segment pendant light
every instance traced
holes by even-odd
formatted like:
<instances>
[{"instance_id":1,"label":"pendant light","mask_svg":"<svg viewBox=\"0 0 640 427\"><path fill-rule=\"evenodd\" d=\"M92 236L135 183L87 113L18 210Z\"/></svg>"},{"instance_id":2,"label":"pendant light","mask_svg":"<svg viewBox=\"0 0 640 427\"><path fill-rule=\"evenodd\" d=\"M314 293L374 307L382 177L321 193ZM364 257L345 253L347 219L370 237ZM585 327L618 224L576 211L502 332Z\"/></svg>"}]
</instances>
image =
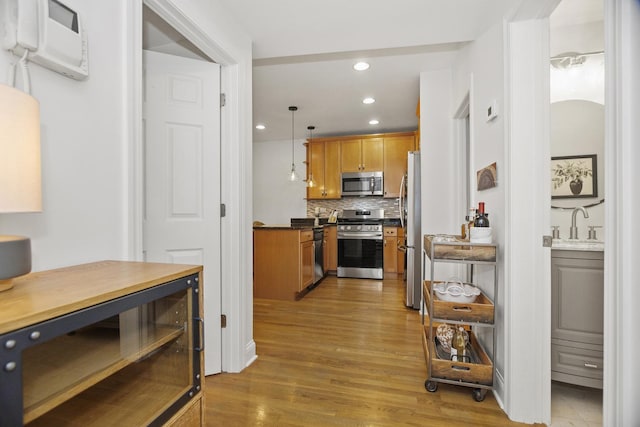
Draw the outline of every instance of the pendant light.
<instances>
[{"instance_id":1,"label":"pendant light","mask_svg":"<svg viewBox=\"0 0 640 427\"><path fill-rule=\"evenodd\" d=\"M290 173L289 177L290 181L295 181L296 179L295 165L294 156L294 114L296 110L297 112L298 107L296 106L289 106L288 108L290 112L291 110L292 116L292 138L291 142L292 148L292 160Z\"/></svg>"},{"instance_id":2,"label":"pendant light","mask_svg":"<svg viewBox=\"0 0 640 427\"><path fill-rule=\"evenodd\" d=\"M312 187L314 186L312 168L312 160L310 156L309 158L309 165L308 163L309 176L307 181L307 185L308 187ZM307 128L309 131L310 136L309 137L309 143L312 143L313 135L313 131L315 128L315 126L308 126ZM308 145L310 154L312 151L311 146L309 145Z\"/></svg>"}]
</instances>

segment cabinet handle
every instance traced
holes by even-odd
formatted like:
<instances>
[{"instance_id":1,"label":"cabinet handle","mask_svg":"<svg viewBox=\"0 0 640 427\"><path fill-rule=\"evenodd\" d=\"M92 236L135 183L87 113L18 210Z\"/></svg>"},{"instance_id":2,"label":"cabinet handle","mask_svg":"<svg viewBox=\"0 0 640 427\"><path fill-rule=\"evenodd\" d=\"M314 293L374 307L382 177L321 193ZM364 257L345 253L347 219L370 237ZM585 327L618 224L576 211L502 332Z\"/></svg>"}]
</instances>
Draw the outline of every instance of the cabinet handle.
<instances>
[{"instance_id":1,"label":"cabinet handle","mask_svg":"<svg viewBox=\"0 0 640 427\"><path fill-rule=\"evenodd\" d=\"M598 367L598 365L586 362L584 363L584 367L588 368L597 369Z\"/></svg>"},{"instance_id":2,"label":"cabinet handle","mask_svg":"<svg viewBox=\"0 0 640 427\"><path fill-rule=\"evenodd\" d=\"M203 352L205 347L204 342L204 333L205 335L204 329L205 325L204 323L204 319L199 317L197 317L193 319L200 323L201 328L200 326L198 333L199 337L199 342L200 346L199 347L195 347L194 350L199 352Z\"/></svg>"},{"instance_id":3,"label":"cabinet handle","mask_svg":"<svg viewBox=\"0 0 640 427\"><path fill-rule=\"evenodd\" d=\"M455 370L464 371L469 371L470 369L470 367L455 365L451 365L451 369Z\"/></svg>"},{"instance_id":4,"label":"cabinet handle","mask_svg":"<svg viewBox=\"0 0 640 427\"><path fill-rule=\"evenodd\" d=\"M471 312L472 310L470 307L466 306L454 306L453 309L455 311Z\"/></svg>"}]
</instances>

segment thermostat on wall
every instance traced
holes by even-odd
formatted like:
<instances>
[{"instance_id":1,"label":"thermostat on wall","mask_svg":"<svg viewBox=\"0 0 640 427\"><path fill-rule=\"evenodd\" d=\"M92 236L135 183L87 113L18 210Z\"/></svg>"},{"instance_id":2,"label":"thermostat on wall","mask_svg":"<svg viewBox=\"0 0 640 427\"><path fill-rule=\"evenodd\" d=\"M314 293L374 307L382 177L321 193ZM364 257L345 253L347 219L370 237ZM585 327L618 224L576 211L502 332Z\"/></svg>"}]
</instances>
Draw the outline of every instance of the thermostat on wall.
<instances>
[{"instance_id":1,"label":"thermostat on wall","mask_svg":"<svg viewBox=\"0 0 640 427\"><path fill-rule=\"evenodd\" d=\"M3 40L3 47L21 57L27 49L30 53L29 60L69 77L78 80L85 79L88 75L87 37L79 13L58 0L0 0L0 4L4 17L3 21L5 28Z\"/></svg>"},{"instance_id":2,"label":"thermostat on wall","mask_svg":"<svg viewBox=\"0 0 640 427\"><path fill-rule=\"evenodd\" d=\"M487 122L494 120L498 115L498 109L497 102L496 100L492 100L490 104L487 108Z\"/></svg>"}]
</instances>

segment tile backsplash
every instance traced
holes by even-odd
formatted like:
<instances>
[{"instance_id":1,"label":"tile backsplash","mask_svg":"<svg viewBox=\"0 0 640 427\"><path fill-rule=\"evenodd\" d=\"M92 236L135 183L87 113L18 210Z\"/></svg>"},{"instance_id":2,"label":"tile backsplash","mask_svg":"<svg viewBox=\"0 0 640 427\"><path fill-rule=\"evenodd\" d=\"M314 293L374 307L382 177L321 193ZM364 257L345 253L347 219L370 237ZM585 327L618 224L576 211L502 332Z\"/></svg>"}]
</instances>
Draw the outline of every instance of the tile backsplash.
<instances>
[{"instance_id":1,"label":"tile backsplash","mask_svg":"<svg viewBox=\"0 0 640 427\"><path fill-rule=\"evenodd\" d=\"M340 212L345 209L384 209L386 218L399 218L400 216L397 198L367 197L346 197L336 200L308 200L306 205L307 217L313 217L316 207L320 207L321 217L326 217L334 209Z\"/></svg>"}]
</instances>

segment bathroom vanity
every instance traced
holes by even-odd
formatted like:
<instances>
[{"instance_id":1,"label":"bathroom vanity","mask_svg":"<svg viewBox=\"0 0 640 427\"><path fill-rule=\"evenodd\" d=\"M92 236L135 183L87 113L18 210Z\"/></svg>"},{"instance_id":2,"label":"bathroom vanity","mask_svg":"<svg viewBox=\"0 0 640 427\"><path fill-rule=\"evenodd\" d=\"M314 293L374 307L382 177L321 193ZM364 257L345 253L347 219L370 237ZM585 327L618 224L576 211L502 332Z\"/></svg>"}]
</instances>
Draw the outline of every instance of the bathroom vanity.
<instances>
[{"instance_id":1,"label":"bathroom vanity","mask_svg":"<svg viewBox=\"0 0 640 427\"><path fill-rule=\"evenodd\" d=\"M553 245L551 253L551 302L551 379L588 387L602 388L603 368L603 310L604 276L604 252L601 248L603 242L581 244L577 241L574 245L570 243Z\"/></svg>"}]
</instances>

